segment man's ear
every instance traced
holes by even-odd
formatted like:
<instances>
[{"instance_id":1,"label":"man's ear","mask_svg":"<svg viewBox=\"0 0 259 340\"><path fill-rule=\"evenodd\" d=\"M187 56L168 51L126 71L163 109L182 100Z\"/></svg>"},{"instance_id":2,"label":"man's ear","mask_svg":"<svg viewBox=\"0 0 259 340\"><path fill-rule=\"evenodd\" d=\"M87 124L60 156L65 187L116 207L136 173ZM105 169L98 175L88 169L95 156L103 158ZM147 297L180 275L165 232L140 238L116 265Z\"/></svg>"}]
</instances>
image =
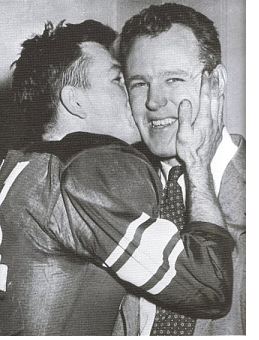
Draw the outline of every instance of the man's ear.
<instances>
[{"instance_id":1,"label":"man's ear","mask_svg":"<svg viewBox=\"0 0 259 340\"><path fill-rule=\"evenodd\" d=\"M227 80L227 72L225 66L222 64L220 64L213 70L217 72L219 83L219 93L220 95L224 94L226 88Z\"/></svg>"},{"instance_id":2,"label":"man's ear","mask_svg":"<svg viewBox=\"0 0 259 340\"><path fill-rule=\"evenodd\" d=\"M69 113L83 119L86 115L86 113L83 100L83 95L81 90L79 89L69 85L67 85L62 88L61 93L61 101L64 106Z\"/></svg>"}]
</instances>

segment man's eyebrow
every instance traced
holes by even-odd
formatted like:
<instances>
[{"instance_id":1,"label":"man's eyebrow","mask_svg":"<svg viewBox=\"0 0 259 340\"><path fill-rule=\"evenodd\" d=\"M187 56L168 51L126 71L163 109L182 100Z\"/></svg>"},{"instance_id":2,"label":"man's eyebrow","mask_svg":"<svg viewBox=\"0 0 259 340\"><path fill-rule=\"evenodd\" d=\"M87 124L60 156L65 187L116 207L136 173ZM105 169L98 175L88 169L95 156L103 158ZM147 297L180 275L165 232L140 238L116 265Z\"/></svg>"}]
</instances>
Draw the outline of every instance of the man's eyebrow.
<instances>
[{"instance_id":1,"label":"man's eyebrow","mask_svg":"<svg viewBox=\"0 0 259 340\"><path fill-rule=\"evenodd\" d=\"M175 76L179 77L180 76L184 77L188 77L190 76L189 72L186 71L181 69L178 69L174 70L163 70L158 73L159 77L164 77L171 76L171 77ZM137 74L127 78L127 82L128 82L141 79L149 78L149 76L146 77L146 76L139 74Z\"/></svg>"},{"instance_id":2,"label":"man's eyebrow","mask_svg":"<svg viewBox=\"0 0 259 340\"><path fill-rule=\"evenodd\" d=\"M135 80L144 79L146 78L142 75L133 75L135 76L128 77L126 78L128 82Z\"/></svg>"},{"instance_id":3,"label":"man's eyebrow","mask_svg":"<svg viewBox=\"0 0 259 340\"><path fill-rule=\"evenodd\" d=\"M188 77L190 75L189 72L186 71L181 69L177 69L175 70L164 70L160 72L159 71L159 76L181 76Z\"/></svg>"}]
</instances>

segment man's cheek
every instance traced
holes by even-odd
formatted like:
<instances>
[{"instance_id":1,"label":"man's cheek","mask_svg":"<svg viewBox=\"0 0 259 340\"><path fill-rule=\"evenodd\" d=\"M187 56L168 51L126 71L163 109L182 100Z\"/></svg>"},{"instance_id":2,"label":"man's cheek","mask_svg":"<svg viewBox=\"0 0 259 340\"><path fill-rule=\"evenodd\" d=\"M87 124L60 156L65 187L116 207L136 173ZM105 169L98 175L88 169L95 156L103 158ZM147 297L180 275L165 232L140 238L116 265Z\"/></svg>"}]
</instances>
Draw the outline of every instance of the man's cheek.
<instances>
[{"instance_id":1,"label":"man's cheek","mask_svg":"<svg viewBox=\"0 0 259 340\"><path fill-rule=\"evenodd\" d=\"M178 110L181 102L186 99L190 101L191 101L192 97L192 93L190 87L185 85L182 85L178 87L171 91L170 97L171 101L175 103L178 107Z\"/></svg>"},{"instance_id":2,"label":"man's cheek","mask_svg":"<svg viewBox=\"0 0 259 340\"><path fill-rule=\"evenodd\" d=\"M135 105L131 105L131 106L133 117L137 125L139 125L141 118L142 115L140 110Z\"/></svg>"},{"instance_id":3,"label":"man's cheek","mask_svg":"<svg viewBox=\"0 0 259 340\"><path fill-rule=\"evenodd\" d=\"M128 94L129 92L129 100L131 107L133 107L137 105L138 97L133 93L129 91Z\"/></svg>"},{"instance_id":4,"label":"man's cheek","mask_svg":"<svg viewBox=\"0 0 259 340\"><path fill-rule=\"evenodd\" d=\"M192 123L194 122L198 114L199 108L199 104L200 92L197 86L194 86L194 84L192 84L187 86L187 85L183 87L181 97L181 99L179 103L179 105L181 101L185 99L189 100L191 102L192 112Z\"/></svg>"},{"instance_id":5,"label":"man's cheek","mask_svg":"<svg viewBox=\"0 0 259 340\"><path fill-rule=\"evenodd\" d=\"M133 101L133 97L129 94L129 101L131 109L133 113L134 116L134 114L136 105L134 99Z\"/></svg>"},{"instance_id":6,"label":"man's cheek","mask_svg":"<svg viewBox=\"0 0 259 340\"><path fill-rule=\"evenodd\" d=\"M131 109L133 113L133 115L137 120L138 116L142 115L144 111L145 107L145 106L139 99L137 100L134 98L130 97L130 103Z\"/></svg>"}]
</instances>

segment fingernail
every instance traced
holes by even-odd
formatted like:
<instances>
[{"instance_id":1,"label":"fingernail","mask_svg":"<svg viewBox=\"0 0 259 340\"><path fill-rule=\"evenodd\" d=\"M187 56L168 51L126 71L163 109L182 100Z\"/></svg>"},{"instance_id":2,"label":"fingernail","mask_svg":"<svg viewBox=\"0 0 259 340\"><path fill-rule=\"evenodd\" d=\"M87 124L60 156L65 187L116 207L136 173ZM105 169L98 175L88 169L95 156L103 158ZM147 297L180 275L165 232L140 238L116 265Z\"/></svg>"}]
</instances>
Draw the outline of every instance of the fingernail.
<instances>
[{"instance_id":1,"label":"fingernail","mask_svg":"<svg viewBox=\"0 0 259 340\"><path fill-rule=\"evenodd\" d=\"M213 71L213 77L211 79L211 92L213 96L218 96L219 88L219 80L217 76L216 77Z\"/></svg>"},{"instance_id":2,"label":"fingernail","mask_svg":"<svg viewBox=\"0 0 259 340\"><path fill-rule=\"evenodd\" d=\"M218 70L215 69L213 72L213 76L218 78Z\"/></svg>"},{"instance_id":3,"label":"fingernail","mask_svg":"<svg viewBox=\"0 0 259 340\"><path fill-rule=\"evenodd\" d=\"M218 88L219 82L219 81L218 77L213 76L211 80L211 84L213 89Z\"/></svg>"},{"instance_id":4,"label":"fingernail","mask_svg":"<svg viewBox=\"0 0 259 340\"><path fill-rule=\"evenodd\" d=\"M181 103L181 107L184 108L189 108L191 106L189 101L187 100L183 100Z\"/></svg>"}]
</instances>

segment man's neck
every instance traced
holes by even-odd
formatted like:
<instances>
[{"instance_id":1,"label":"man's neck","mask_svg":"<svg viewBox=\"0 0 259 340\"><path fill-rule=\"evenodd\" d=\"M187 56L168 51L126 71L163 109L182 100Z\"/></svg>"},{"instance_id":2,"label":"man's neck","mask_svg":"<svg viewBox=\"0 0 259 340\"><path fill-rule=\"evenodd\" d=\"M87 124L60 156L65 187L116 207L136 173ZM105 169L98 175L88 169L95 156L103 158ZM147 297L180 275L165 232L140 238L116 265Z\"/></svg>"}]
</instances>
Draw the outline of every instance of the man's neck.
<instances>
[{"instance_id":1,"label":"man's neck","mask_svg":"<svg viewBox=\"0 0 259 340\"><path fill-rule=\"evenodd\" d=\"M49 123L49 125L45 127L45 132L42 137L43 142L44 141L60 141L66 136L72 133L79 132L88 132L87 126L86 124L86 120L72 114L65 109L63 105L59 104L59 105L55 119L55 123Z\"/></svg>"}]
</instances>

